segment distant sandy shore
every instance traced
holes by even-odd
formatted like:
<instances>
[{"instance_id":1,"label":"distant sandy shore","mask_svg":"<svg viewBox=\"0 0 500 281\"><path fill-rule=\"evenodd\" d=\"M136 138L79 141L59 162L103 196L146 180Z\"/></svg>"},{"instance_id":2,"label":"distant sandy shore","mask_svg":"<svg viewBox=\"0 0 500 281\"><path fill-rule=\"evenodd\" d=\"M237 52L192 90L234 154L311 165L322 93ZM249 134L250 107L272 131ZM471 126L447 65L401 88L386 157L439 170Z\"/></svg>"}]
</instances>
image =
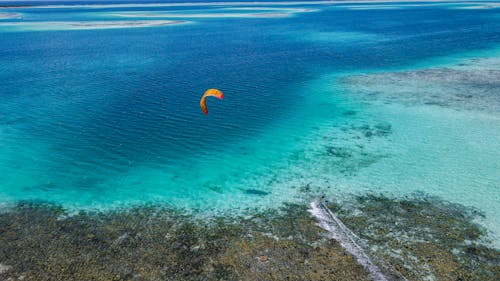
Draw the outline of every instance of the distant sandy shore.
<instances>
[{"instance_id":1,"label":"distant sandy shore","mask_svg":"<svg viewBox=\"0 0 500 281\"><path fill-rule=\"evenodd\" d=\"M248 6L271 5L287 6L296 5L332 5L336 4L377 3L454 3L488 4L483 2L455 1L421 0L420 1L412 0L360 0L350 1L352 0L344 1L309 1L271 2L210 2L188 3L152 3L120 4L77 4L73 5L69 4L53 5L36 5L37 0L22 1L23 5L15 5L16 1L9 2L8 6L0 4L0 8L66 8L70 7L75 8L95 8L118 7L165 7L188 6L234 6L243 5ZM33 5L26 5L25 2L33 2Z\"/></svg>"}]
</instances>

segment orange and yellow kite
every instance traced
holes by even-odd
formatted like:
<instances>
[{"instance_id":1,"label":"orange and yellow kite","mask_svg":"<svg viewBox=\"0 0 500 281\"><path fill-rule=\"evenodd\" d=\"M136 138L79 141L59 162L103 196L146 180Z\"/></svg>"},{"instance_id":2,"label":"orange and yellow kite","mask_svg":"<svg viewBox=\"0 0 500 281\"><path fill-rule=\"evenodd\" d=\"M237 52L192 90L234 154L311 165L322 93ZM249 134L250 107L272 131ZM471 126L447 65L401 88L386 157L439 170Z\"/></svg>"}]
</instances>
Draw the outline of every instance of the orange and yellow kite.
<instances>
[{"instance_id":1,"label":"orange and yellow kite","mask_svg":"<svg viewBox=\"0 0 500 281\"><path fill-rule=\"evenodd\" d=\"M208 89L204 94L201 99L200 102L200 106L202 110L205 114L208 114L208 110L206 104L206 99L209 95L210 96L216 97L221 100L224 98L224 94L219 90L217 89Z\"/></svg>"}]
</instances>

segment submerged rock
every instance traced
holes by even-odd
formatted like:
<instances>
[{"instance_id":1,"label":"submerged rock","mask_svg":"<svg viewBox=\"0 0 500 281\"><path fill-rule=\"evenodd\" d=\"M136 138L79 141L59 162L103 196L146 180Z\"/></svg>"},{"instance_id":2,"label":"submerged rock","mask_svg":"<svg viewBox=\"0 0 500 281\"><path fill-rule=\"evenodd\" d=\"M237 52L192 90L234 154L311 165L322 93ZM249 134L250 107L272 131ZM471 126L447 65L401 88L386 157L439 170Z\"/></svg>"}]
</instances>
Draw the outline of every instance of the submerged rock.
<instances>
[{"instance_id":1,"label":"submerged rock","mask_svg":"<svg viewBox=\"0 0 500 281\"><path fill-rule=\"evenodd\" d=\"M211 183L205 183L203 186L206 188L210 189L210 190L215 192L218 193L223 193L223 188L219 185Z\"/></svg>"},{"instance_id":2,"label":"submerged rock","mask_svg":"<svg viewBox=\"0 0 500 281\"><path fill-rule=\"evenodd\" d=\"M384 122L383 122L375 125L374 127L376 130L375 134L378 136L385 136L389 135L392 131L392 127L391 124Z\"/></svg>"},{"instance_id":3,"label":"submerged rock","mask_svg":"<svg viewBox=\"0 0 500 281\"><path fill-rule=\"evenodd\" d=\"M243 191L247 194L255 195L264 196L269 194L269 192L267 192L255 189L247 189Z\"/></svg>"},{"instance_id":4,"label":"submerged rock","mask_svg":"<svg viewBox=\"0 0 500 281\"><path fill-rule=\"evenodd\" d=\"M347 158L352 157L352 153L351 150L346 148L330 146L326 148L326 151L328 155L337 157L342 158Z\"/></svg>"},{"instance_id":5,"label":"submerged rock","mask_svg":"<svg viewBox=\"0 0 500 281\"><path fill-rule=\"evenodd\" d=\"M343 112L343 115L346 116L352 116L357 114L357 112L353 110L347 110Z\"/></svg>"}]
</instances>

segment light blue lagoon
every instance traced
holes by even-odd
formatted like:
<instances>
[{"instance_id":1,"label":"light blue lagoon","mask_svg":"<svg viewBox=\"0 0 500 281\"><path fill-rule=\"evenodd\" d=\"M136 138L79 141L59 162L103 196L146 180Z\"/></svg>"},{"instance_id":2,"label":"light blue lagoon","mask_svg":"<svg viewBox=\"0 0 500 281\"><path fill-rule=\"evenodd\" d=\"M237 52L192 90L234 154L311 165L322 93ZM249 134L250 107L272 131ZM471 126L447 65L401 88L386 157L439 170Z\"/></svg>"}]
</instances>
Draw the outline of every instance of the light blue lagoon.
<instances>
[{"instance_id":1,"label":"light blue lagoon","mask_svg":"<svg viewBox=\"0 0 500 281\"><path fill-rule=\"evenodd\" d=\"M80 4L60 2L54 6L28 2L28 6L0 8L0 207L27 200L46 201L62 205L69 210L93 209L104 210L148 204L165 204L204 216L241 214L278 207L285 203L307 203L321 194L339 202L353 194L378 193L399 197L415 193L422 193L476 208L486 215L481 222L490 231L492 240L500 241L500 9L498 2L474 2L457 3L321 3L317 2L140 4ZM224 91L225 100L208 99L210 114L206 116L199 109L199 99L205 90L214 87Z\"/></svg>"}]
</instances>

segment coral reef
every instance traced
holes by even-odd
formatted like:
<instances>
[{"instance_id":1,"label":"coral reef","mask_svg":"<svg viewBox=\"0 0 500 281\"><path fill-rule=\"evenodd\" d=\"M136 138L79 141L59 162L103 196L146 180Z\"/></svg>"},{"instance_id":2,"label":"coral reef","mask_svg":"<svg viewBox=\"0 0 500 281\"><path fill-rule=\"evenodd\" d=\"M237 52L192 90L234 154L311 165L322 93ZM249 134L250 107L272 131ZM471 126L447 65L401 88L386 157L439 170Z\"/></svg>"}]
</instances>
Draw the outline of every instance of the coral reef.
<instances>
[{"instance_id":1,"label":"coral reef","mask_svg":"<svg viewBox=\"0 0 500 281\"><path fill-rule=\"evenodd\" d=\"M500 251L486 247L486 231L473 221L482 216L477 210L443 201L436 198L423 195L415 195L407 198L399 199L390 198L379 195L364 195L356 197L353 203L347 208L334 204L330 204L331 209L336 210L343 222L371 246L373 254L411 280L500 280Z\"/></svg>"},{"instance_id":2,"label":"coral reef","mask_svg":"<svg viewBox=\"0 0 500 281\"><path fill-rule=\"evenodd\" d=\"M411 105L433 105L461 110L478 110L497 113L500 108L500 100L497 94L500 88L499 77L500 73L498 69L500 62L497 58L483 58L468 60L456 66L450 67L428 68L418 70L367 74L347 77L339 81L351 95L358 96L363 100L370 103L377 101L384 103L392 103L396 102Z\"/></svg>"},{"instance_id":3,"label":"coral reef","mask_svg":"<svg viewBox=\"0 0 500 281\"><path fill-rule=\"evenodd\" d=\"M24 202L0 214L0 280L15 280L369 280L367 273L335 240L327 238L307 211L306 205L287 205L279 209L236 218L203 218L158 206L144 206L136 209L101 212L84 212L70 216L62 208L49 204ZM355 233L368 243L374 256L379 257L410 280L498 280L500 276L500 252L481 243L486 232L473 222L480 214L464 207L425 197L397 199L365 194L343 204L329 205Z\"/></svg>"},{"instance_id":4,"label":"coral reef","mask_svg":"<svg viewBox=\"0 0 500 281\"><path fill-rule=\"evenodd\" d=\"M23 203L12 210L0 215L0 260L5 267L0 276L2 280L291 280L330 280L334 279L351 280L367 280L362 268L334 242L321 236L320 231L302 206L290 206L278 213L260 214L250 219L231 221L222 218L205 220L183 215L176 211L154 207L146 207L125 211L102 213L84 213L68 216L59 207L43 204Z\"/></svg>"}]
</instances>

